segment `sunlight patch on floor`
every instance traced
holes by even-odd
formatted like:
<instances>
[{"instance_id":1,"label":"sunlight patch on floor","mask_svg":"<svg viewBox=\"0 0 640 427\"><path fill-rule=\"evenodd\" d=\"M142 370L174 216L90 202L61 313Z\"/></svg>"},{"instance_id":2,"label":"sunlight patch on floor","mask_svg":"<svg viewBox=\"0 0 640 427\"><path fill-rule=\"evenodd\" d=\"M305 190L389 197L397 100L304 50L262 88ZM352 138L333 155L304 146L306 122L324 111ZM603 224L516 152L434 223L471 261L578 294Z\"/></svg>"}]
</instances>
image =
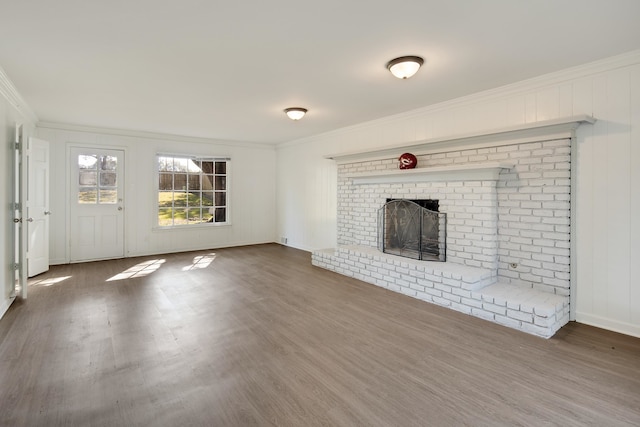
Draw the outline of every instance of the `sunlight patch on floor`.
<instances>
[{"instance_id":1,"label":"sunlight patch on floor","mask_svg":"<svg viewBox=\"0 0 640 427\"><path fill-rule=\"evenodd\" d=\"M37 280L29 280L28 285L31 286L51 286L59 283L72 277L73 276L63 276L59 277L56 277Z\"/></svg>"},{"instance_id":2,"label":"sunlight patch on floor","mask_svg":"<svg viewBox=\"0 0 640 427\"><path fill-rule=\"evenodd\" d=\"M127 279L135 277L143 277L148 275L154 272L160 268L162 264L167 261L164 259L154 259L152 260L145 261L131 267L123 272L116 275L106 280L109 281L114 281Z\"/></svg>"},{"instance_id":3,"label":"sunlight patch on floor","mask_svg":"<svg viewBox=\"0 0 640 427\"><path fill-rule=\"evenodd\" d=\"M208 254L194 257L193 262L191 265L183 267L181 271L186 271L198 269L203 269L208 267L213 261L216 257L216 253L210 253Z\"/></svg>"}]
</instances>

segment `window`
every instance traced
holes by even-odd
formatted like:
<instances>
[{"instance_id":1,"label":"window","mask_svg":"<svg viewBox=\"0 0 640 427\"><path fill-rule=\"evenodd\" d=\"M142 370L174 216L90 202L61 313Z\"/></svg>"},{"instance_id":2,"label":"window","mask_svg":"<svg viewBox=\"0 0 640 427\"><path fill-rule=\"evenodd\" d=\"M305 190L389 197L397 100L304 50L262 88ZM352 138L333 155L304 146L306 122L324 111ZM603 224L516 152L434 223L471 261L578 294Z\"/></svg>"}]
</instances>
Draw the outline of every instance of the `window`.
<instances>
[{"instance_id":1,"label":"window","mask_svg":"<svg viewBox=\"0 0 640 427\"><path fill-rule=\"evenodd\" d=\"M78 203L83 204L113 204L117 203L117 157L108 155L86 154L80 154L78 157L78 168L79 172L78 179Z\"/></svg>"},{"instance_id":2,"label":"window","mask_svg":"<svg viewBox=\"0 0 640 427\"><path fill-rule=\"evenodd\" d=\"M162 227L183 226L201 224L223 224L228 222L228 180L229 158L184 157L164 155L157 155L158 183L158 225Z\"/></svg>"}]
</instances>

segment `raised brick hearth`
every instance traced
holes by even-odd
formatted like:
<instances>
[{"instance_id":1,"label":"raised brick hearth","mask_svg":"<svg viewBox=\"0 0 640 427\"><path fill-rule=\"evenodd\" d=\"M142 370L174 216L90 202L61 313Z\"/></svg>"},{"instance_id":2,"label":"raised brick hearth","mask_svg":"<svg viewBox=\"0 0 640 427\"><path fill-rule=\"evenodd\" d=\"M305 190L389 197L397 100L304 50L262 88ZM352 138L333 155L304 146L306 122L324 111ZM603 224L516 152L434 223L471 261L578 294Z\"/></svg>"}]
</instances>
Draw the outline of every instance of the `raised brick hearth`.
<instances>
[{"instance_id":1,"label":"raised brick hearth","mask_svg":"<svg viewBox=\"0 0 640 427\"><path fill-rule=\"evenodd\" d=\"M382 253L373 248L361 246L342 246L336 249L314 251L312 255L312 263L317 266L416 298L543 337L548 338L569 320L569 298L529 287L497 282L491 270L465 266L457 264L415 260Z\"/></svg>"},{"instance_id":2,"label":"raised brick hearth","mask_svg":"<svg viewBox=\"0 0 640 427\"><path fill-rule=\"evenodd\" d=\"M416 298L547 338L570 320L570 261L571 139L566 137L511 142L499 141L493 146L485 142L481 146L434 149L418 153L418 168L408 172L398 171L396 157L365 159L345 158L338 162L338 248L313 251L312 264ZM420 261L383 253L377 250L377 210L390 198L439 199L440 211L447 214L447 262Z\"/></svg>"}]
</instances>

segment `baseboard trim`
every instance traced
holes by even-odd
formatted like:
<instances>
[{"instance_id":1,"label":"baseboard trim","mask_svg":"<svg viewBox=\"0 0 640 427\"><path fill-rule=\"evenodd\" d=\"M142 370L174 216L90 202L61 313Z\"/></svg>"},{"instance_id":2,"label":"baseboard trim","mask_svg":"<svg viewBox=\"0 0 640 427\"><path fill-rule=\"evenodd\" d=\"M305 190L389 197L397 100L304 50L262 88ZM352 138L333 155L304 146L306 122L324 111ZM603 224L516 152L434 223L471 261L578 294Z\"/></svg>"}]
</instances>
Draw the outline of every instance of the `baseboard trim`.
<instances>
[{"instance_id":1,"label":"baseboard trim","mask_svg":"<svg viewBox=\"0 0 640 427\"><path fill-rule=\"evenodd\" d=\"M576 311L576 321L581 323L624 334L640 338L640 325L623 322L595 315Z\"/></svg>"},{"instance_id":2,"label":"baseboard trim","mask_svg":"<svg viewBox=\"0 0 640 427\"><path fill-rule=\"evenodd\" d=\"M1 301L0 302L0 319L2 319L2 318L9 308L11 304L15 301L15 296Z\"/></svg>"}]
</instances>

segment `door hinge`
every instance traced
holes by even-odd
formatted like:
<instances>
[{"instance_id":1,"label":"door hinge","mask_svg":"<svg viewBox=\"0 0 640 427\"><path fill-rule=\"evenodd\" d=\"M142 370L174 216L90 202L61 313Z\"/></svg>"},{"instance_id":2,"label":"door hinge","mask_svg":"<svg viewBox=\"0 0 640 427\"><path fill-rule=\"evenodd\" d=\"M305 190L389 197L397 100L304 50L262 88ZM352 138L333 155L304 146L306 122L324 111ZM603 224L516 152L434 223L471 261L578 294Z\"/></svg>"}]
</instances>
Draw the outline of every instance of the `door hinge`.
<instances>
[{"instance_id":1,"label":"door hinge","mask_svg":"<svg viewBox=\"0 0 640 427\"><path fill-rule=\"evenodd\" d=\"M20 142L16 142L14 146L15 151L16 150L20 150L21 148L21 144Z\"/></svg>"}]
</instances>

